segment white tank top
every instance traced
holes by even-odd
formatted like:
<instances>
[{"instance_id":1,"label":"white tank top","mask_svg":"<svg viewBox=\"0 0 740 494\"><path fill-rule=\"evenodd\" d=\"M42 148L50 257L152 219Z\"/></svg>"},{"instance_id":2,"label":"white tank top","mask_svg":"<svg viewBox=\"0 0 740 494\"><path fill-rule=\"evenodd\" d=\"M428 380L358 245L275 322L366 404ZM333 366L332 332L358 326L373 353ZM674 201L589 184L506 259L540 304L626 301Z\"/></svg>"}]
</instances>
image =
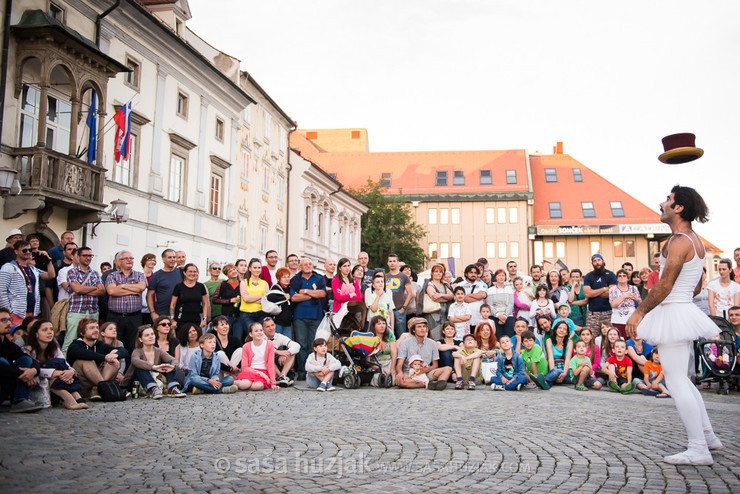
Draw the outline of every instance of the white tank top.
<instances>
[{"instance_id":1,"label":"white tank top","mask_svg":"<svg viewBox=\"0 0 740 494\"><path fill-rule=\"evenodd\" d=\"M678 234L686 236L692 243L694 251L694 256L684 264L677 278L671 291L661 304L672 303L692 303L693 299L694 291L701 278L705 259L698 256L694 242L691 236L683 233ZM663 277L666 260L661 251L660 261L661 271L661 279Z\"/></svg>"}]
</instances>

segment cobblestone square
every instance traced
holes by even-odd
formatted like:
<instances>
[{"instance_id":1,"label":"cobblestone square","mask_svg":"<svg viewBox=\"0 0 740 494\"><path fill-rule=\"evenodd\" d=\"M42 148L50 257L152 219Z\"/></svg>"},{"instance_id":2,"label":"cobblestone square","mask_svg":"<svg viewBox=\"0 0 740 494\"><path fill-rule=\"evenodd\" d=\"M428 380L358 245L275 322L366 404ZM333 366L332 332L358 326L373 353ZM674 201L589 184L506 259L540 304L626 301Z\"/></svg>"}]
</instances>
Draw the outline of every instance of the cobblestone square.
<instances>
[{"instance_id":1,"label":"cobblestone square","mask_svg":"<svg viewBox=\"0 0 740 494\"><path fill-rule=\"evenodd\" d=\"M636 395L624 396L602 391L579 392L560 386L549 391L493 392L489 390L432 392L420 390L362 388L325 393L296 389L216 396L189 396L185 399L137 400L111 404L95 403L87 410L73 412L57 408L30 415L0 414L3 443L0 465L0 492L289 492L452 492L485 490L489 492L740 492L738 396L703 393L712 422L726 449L714 453L715 464L707 467L673 466L662 463L662 456L680 451L685 447L685 434L672 401Z\"/></svg>"}]
</instances>

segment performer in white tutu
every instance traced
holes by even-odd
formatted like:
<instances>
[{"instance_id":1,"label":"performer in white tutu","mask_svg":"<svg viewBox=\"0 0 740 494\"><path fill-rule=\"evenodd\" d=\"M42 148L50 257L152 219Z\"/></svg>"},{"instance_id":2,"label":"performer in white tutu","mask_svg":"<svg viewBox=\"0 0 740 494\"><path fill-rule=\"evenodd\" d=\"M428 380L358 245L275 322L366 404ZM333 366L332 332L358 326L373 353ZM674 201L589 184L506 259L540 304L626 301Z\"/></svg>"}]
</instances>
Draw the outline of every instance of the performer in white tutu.
<instances>
[{"instance_id":1,"label":"performer in white tutu","mask_svg":"<svg viewBox=\"0 0 740 494\"><path fill-rule=\"evenodd\" d=\"M714 462L709 449L722 449L722 444L714 433L701 395L687 375L693 341L699 338L710 338L718 334L719 329L692 301L695 291L700 289L701 277L705 259L705 251L702 242L691 226L692 221L706 222L708 214L707 206L701 196L692 188L676 185L661 206L661 222L670 225L672 233L662 250L660 260L660 279L627 322L626 329L630 336L637 334L649 343L659 348L666 383L688 435L688 449L684 452L665 457L664 462L672 464L710 465Z\"/></svg>"}]
</instances>

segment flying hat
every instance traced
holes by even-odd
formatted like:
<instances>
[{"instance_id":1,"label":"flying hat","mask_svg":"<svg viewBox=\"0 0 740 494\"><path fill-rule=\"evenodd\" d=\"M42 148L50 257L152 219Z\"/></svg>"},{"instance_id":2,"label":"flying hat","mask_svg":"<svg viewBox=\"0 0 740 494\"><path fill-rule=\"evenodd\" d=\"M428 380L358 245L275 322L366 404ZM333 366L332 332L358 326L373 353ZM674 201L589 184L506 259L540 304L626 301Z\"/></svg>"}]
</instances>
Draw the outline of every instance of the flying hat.
<instances>
[{"instance_id":1,"label":"flying hat","mask_svg":"<svg viewBox=\"0 0 740 494\"><path fill-rule=\"evenodd\" d=\"M695 147L695 134L691 133L679 133L664 137L662 141L665 152L658 157L660 161L667 164L679 164L689 162L700 158L704 153L703 149Z\"/></svg>"}]
</instances>

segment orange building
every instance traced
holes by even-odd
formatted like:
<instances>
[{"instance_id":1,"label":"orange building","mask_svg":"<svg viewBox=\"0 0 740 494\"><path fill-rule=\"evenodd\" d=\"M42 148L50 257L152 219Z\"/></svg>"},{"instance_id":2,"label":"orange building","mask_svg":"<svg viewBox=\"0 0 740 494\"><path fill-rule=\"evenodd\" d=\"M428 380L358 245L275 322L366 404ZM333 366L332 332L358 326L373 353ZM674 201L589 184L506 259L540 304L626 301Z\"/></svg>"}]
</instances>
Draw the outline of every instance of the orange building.
<instances>
[{"instance_id":1,"label":"orange building","mask_svg":"<svg viewBox=\"0 0 740 494\"><path fill-rule=\"evenodd\" d=\"M347 187L359 187L366 184L368 179L380 180L390 194L403 194L414 208L416 221L429 232L421 243L431 261L453 259L459 275L461 266L486 256L492 268L504 267L508 260L518 261L520 272L533 263L549 265L560 261L570 268L590 269L590 255L600 252L609 267L615 269L630 261L636 269L649 266L649 259L670 232L669 228L660 222L657 208L649 208L572 157L562 152L561 142L551 155L530 155L524 150L429 152L332 152L318 142L324 133L333 139L324 138L324 144L334 149L347 149L335 141L340 137L351 139L351 129L329 130L297 131L291 135L291 147L310 158ZM374 264L382 264L386 260L370 260Z\"/></svg>"}]
</instances>

